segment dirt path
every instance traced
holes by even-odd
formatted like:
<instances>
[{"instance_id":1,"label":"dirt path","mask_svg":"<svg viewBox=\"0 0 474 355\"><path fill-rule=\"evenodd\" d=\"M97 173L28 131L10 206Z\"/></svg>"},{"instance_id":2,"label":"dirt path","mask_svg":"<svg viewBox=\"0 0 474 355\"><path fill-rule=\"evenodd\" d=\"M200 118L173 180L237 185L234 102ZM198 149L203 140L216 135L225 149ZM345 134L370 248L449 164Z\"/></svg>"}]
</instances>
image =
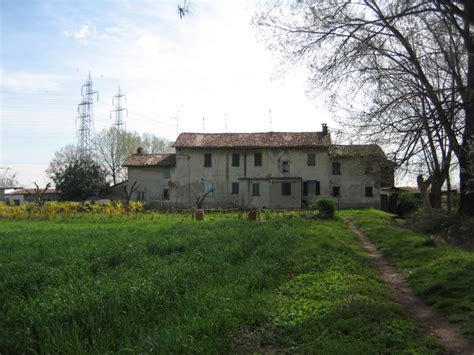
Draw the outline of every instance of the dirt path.
<instances>
[{"instance_id":1,"label":"dirt path","mask_svg":"<svg viewBox=\"0 0 474 355\"><path fill-rule=\"evenodd\" d=\"M393 267L390 264L383 255L367 237L350 221L346 221L362 242L365 248L373 262L374 266L379 274L390 287L393 297L401 306L404 311L431 335L437 338L439 342L449 354L474 354L474 344L464 337L458 327L450 323L443 317L422 302L414 293L404 276Z\"/></svg>"}]
</instances>

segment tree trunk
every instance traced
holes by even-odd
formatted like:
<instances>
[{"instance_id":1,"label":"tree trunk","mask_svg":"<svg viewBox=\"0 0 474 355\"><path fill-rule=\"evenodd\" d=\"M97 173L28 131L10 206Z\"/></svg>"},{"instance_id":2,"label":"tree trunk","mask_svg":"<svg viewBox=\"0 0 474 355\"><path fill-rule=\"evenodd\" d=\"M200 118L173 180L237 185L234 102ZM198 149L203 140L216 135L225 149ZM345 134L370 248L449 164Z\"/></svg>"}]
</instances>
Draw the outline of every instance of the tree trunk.
<instances>
[{"instance_id":1,"label":"tree trunk","mask_svg":"<svg viewBox=\"0 0 474 355\"><path fill-rule=\"evenodd\" d=\"M430 184L430 179L429 179L425 181L421 175L420 174L417 178L417 182L418 188L420 192L423 206L424 209L428 211L431 210L431 205L428 191Z\"/></svg>"},{"instance_id":2,"label":"tree trunk","mask_svg":"<svg viewBox=\"0 0 474 355\"><path fill-rule=\"evenodd\" d=\"M451 188L450 173L448 172L446 181L447 187L447 208L448 212L451 212L451 203L452 205L451 198Z\"/></svg>"},{"instance_id":3,"label":"tree trunk","mask_svg":"<svg viewBox=\"0 0 474 355\"><path fill-rule=\"evenodd\" d=\"M440 209L441 207L441 197L442 183L439 178L434 178L432 181L431 185L431 189L430 198L431 206L436 209Z\"/></svg>"},{"instance_id":4,"label":"tree trunk","mask_svg":"<svg viewBox=\"0 0 474 355\"><path fill-rule=\"evenodd\" d=\"M472 216L474 215L474 193L473 188L474 176L472 173L472 168L468 158L463 156L462 155L462 159L459 159L460 175L460 201L459 212L462 214Z\"/></svg>"},{"instance_id":5,"label":"tree trunk","mask_svg":"<svg viewBox=\"0 0 474 355\"><path fill-rule=\"evenodd\" d=\"M464 17L464 30L465 34L464 41L468 55L467 82L466 88L465 121L465 126L463 134L462 148L458 158L460 170L460 202L459 213L467 215L474 216L474 133L474 41L471 27L474 23L474 1L464 1L464 7L465 12Z\"/></svg>"}]
</instances>

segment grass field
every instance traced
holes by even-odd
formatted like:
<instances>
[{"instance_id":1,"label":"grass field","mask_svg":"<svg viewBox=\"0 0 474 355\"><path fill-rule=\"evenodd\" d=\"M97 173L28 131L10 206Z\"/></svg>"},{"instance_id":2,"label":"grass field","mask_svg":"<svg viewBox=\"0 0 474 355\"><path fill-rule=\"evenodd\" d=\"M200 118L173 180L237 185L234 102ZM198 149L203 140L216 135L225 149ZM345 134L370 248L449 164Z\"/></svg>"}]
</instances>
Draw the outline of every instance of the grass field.
<instances>
[{"instance_id":1,"label":"grass field","mask_svg":"<svg viewBox=\"0 0 474 355\"><path fill-rule=\"evenodd\" d=\"M434 340L423 335L412 322L404 318L397 305L392 302L387 287L376 275L359 242L341 220L327 221L275 218L258 222L215 218L201 223L186 219L174 218L155 220L144 219L128 220L119 218L99 219L85 217L68 220L36 221L0 221L0 353L59 353L154 352L159 353L246 352L272 350L317 353L431 353L439 350Z\"/></svg>"},{"instance_id":2,"label":"grass field","mask_svg":"<svg viewBox=\"0 0 474 355\"><path fill-rule=\"evenodd\" d=\"M370 211L342 211L341 215L352 218L355 222L385 255L393 265L399 269L408 279L418 295L424 299L428 305L444 313L451 322L459 323L466 335L474 337L474 253L460 250L455 247L445 244L440 241L429 236L421 235L400 227L400 223L393 221L390 215L379 211L372 210Z\"/></svg>"}]
</instances>

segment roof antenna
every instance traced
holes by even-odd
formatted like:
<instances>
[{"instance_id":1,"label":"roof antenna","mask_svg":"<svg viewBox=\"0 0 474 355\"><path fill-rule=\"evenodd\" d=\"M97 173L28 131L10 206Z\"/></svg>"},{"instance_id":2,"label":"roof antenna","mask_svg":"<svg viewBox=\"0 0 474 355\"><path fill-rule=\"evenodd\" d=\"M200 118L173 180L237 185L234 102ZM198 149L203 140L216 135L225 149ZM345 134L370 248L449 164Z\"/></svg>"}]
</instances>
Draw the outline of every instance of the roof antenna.
<instances>
[{"instance_id":1,"label":"roof antenna","mask_svg":"<svg viewBox=\"0 0 474 355\"><path fill-rule=\"evenodd\" d=\"M176 137L178 137L179 133L179 115L180 111L181 110L177 109L177 112L175 117L169 117L172 119L176 120Z\"/></svg>"},{"instance_id":2,"label":"roof antenna","mask_svg":"<svg viewBox=\"0 0 474 355\"><path fill-rule=\"evenodd\" d=\"M203 115L202 122L202 128L204 134L205 131L205 118Z\"/></svg>"},{"instance_id":3,"label":"roof antenna","mask_svg":"<svg viewBox=\"0 0 474 355\"><path fill-rule=\"evenodd\" d=\"M225 133L227 133L227 114L225 111Z\"/></svg>"},{"instance_id":4,"label":"roof antenna","mask_svg":"<svg viewBox=\"0 0 474 355\"><path fill-rule=\"evenodd\" d=\"M270 132L272 132L272 116L271 107L269 110L269 120L270 128Z\"/></svg>"}]
</instances>

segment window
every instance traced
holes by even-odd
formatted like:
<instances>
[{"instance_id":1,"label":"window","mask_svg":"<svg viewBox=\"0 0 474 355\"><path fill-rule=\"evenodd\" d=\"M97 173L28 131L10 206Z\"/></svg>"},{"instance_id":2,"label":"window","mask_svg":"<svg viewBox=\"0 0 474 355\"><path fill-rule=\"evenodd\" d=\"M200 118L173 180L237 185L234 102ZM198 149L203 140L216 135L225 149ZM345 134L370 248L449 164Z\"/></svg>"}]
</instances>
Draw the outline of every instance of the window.
<instances>
[{"instance_id":1,"label":"window","mask_svg":"<svg viewBox=\"0 0 474 355\"><path fill-rule=\"evenodd\" d=\"M140 201L144 201L145 199L145 191L138 191L137 193L138 197L139 202Z\"/></svg>"},{"instance_id":2,"label":"window","mask_svg":"<svg viewBox=\"0 0 474 355\"><path fill-rule=\"evenodd\" d=\"M165 168L163 171L163 178L166 179L170 178L171 173L171 169L169 168Z\"/></svg>"},{"instance_id":3,"label":"window","mask_svg":"<svg viewBox=\"0 0 474 355\"><path fill-rule=\"evenodd\" d=\"M237 182L233 182L232 185L232 194L236 195L239 194L239 183Z\"/></svg>"},{"instance_id":4,"label":"window","mask_svg":"<svg viewBox=\"0 0 474 355\"><path fill-rule=\"evenodd\" d=\"M310 166L315 166L315 154L313 153L311 153L307 155L307 165Z\"/></svg>"},{"instance_id":5,"label":"window","mask_svg":"<svg viewBox=\"0 0 474 355\"><path fill-rule=\"evenodd\" d=\"M333 162L332 165L332 175L341 175L341 167L339 162Z\"/></svg>"},{"instance_id":6,"label":"window","mask_svg":"<svg viewBox=\"0 0 474 355\"><path fill-rule=\"evenodd\" d=\"M254 166L262 166L262 153L255 153L254 156Z\"/></svg>"},{"instance_id":7,"label":"window","mask_svg":"<svg viewBox=\"0 0 474 355\"><path fill-rule=\"evenodd\" d=\"M285 182L287 183L282 183L282 195L289 196L291 195L291 183Z\"/></svg>"},{"instance_id":8,"label":"window","mask_svg":"<svg viewBox=\"0 0 474 355\"><path fill-rule=\"evenodd\" d=\"M203 191L204 194L207 194L207 197L209 197L213 196L214 188L213 183L211 182L204 182Z\"/></svg>"},{"instance_id":9,"label":"window","mask_svg":"<svg viewBox=\"0 0 474 355\"><path fill-rule=\"evenodd\" d=\"M303 183L303 194L304 196L311 195L320 195L320 182L318 181L312 180L314 181L307 181Z\"/></svg>"},{"instance_id":10,"label":"window","mask_svg":"<svg viewBox=\"0 0 474 355\"><path fill-rule=\"evenodd\" d=\"M204 154L204 167L212 167L212 154L208 153Z\"/></svg>"},{"instance_id":11,"label":"window","mask_svg":"<svg viewBox=\"0 0 474 355\"><path fill-rule=\"evenodd\" d=\"M288 173L289 171L289 162L287 161L283 161L282 164L282 172L284 173Z\"/></svg>"},{"instance_id":12,"label":"window","mask_svg":"<svg viewBox=\"0 0 474 355\"><path fill-rule=\"evenodd\" d=\"M365 187L365 197L373 197L373 188L371 187Z\"/></svg>"},{"instance_id":13,"label":"window","mask_svg":"<svg viewBox=\"0 0 474 355\"><path fill-rule=\"evenodd\" d=\"M240 154L238 153L233 153L232 156L232 165L233 167L237 167L240 166Z\"/></svg>"},{"instance_id":14,"label":"window","mask_svg":"<svg viewBox=\"0 0 474 355\"><path fill-rule=\"evenodd\" d=\"M163 189L163 194L162 196L163 200L170 200L170 189Z\"/></svg>"},{"instance_id":15,"label":"window","mask_svg":"<svg viewBox=\"0 0 474 355\"><path fill-rule=\"evenodd\" d=\"M258 183L252 183L252 196L260 196L260 184Z\"/></svg>"},{"instance_id":16,"label":"window","mask_svg":"<svg viewBox=\"0 0 474 355\"><path fill-rule=\"evenodd\" d=\"M338 186L333 186L332 191L332 196L335 197L339 197L340 195L340 187Z\"/></svg>"}]
</instances>

